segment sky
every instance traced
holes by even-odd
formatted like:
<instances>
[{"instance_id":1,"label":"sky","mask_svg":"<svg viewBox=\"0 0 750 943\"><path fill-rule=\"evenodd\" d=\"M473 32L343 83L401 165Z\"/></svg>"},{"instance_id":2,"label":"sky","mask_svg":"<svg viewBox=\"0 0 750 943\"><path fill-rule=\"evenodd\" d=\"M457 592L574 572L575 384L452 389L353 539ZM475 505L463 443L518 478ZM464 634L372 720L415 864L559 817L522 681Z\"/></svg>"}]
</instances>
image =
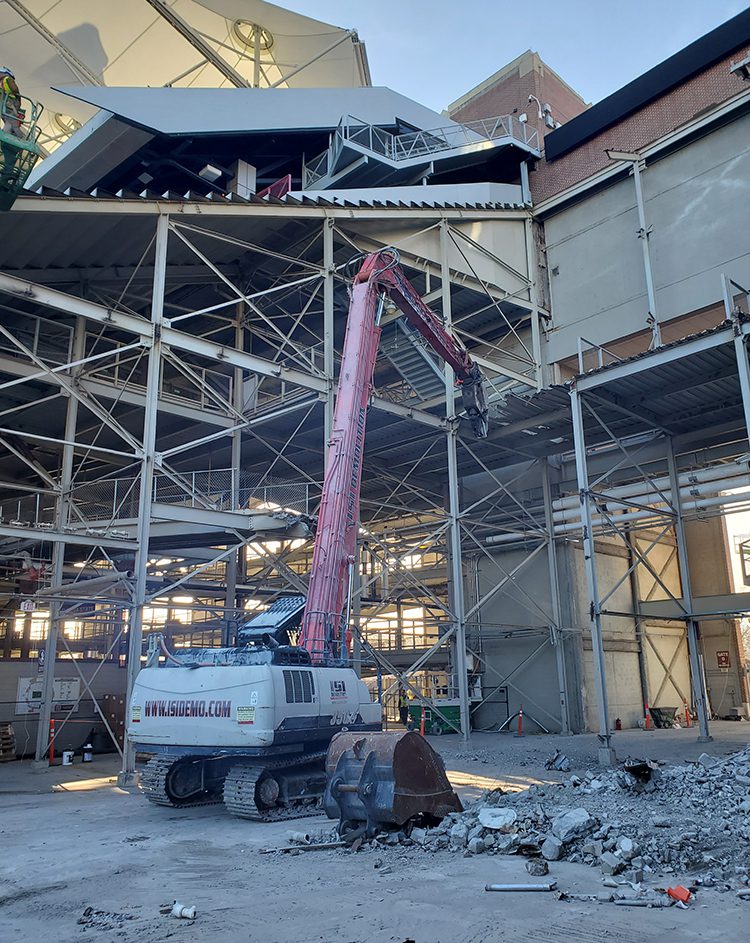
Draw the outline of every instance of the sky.
<instances>
[{"instance_id":1,"label":"sky","mask_svg":"<svg viewBox=\"0 0 750 943\"><path fill-rule=\"evenodd\" d=\"M746 0L574 0L360 0L274 0L278 5L341 27L355 28L366 45L373 85L385 85L439 111L527 49L532 49L588 102L595 103L747 7Z\"/></svg>"}]
</instances>

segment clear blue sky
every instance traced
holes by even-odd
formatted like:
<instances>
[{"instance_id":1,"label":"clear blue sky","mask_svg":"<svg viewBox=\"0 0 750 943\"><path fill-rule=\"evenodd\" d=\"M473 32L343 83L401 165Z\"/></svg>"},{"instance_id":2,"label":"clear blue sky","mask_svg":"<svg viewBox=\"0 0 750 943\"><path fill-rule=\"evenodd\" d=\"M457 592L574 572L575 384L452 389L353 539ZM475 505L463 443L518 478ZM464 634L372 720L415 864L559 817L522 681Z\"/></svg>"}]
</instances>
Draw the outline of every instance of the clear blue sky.
<instances>
[{"instance_id":1,"label":"clear blue sky","mask_svg":"<svg viewBox=\"0 0 750 943\"><path fill-rule=\"evenodd\" d=\"M374 85L387 85L439 111L527 49L534 50L589 102L596 102L747 7L746 0L534 0L322 0L274 0L279 5L338 26L356 28L366 45Z\"/></svg>"}]
</instances>

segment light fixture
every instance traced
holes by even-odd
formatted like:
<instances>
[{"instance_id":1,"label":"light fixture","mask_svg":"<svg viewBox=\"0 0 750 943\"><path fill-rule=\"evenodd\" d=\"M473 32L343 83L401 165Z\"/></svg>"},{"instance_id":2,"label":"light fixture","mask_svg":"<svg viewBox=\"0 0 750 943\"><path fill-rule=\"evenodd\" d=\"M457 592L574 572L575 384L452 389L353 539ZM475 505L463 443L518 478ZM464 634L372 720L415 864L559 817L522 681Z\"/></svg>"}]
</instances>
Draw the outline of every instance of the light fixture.
<instances>
[{"instance_id":1,"label":"light fixture","mask_svg":"<svg viewBox=\"0 0 750 943\"><path fill-rule=\"evenodd\" d=\"M610 149L605 149L605 152L610 160L619 160L632 163L638 163L641 159L639 154Z\"/></svg>"}]
</instances>

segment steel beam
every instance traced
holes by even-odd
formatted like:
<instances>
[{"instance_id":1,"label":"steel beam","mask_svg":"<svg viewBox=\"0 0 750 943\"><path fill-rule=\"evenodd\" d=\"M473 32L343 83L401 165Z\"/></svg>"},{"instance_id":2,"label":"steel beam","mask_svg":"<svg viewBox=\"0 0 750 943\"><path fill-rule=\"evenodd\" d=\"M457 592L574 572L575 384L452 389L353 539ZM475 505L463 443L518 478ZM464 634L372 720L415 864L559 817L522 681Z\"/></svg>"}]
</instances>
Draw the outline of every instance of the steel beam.
<instances>
[{"instance_id":1,"label":"steel beam","mask_svg":"<svg viewBox=\"0 0 750 943\"><path fill-rule=\"evenodd\" d=\"M237 88L248 88L252 85L238 72L186 21L176 13L174 7L169 5L163 0L146 0L153 9L162 17L209 63Z\"/></svg>"},{"instance_id":2,"label":"steel beam","mask_svg":"<svg viewBox=\"0 0 750 943\"><path fill-rule=\"evenodd\" d=\"M190 352L215 363L239 368L265 376L279 379L325 395L328 391L328 381L323 377L319 377L296 368L291 368L173 328L163 320L161 334L162 343L174 349ZM148 322L138 316L114 310L93 302L64 293L46 286L37 285L0 272L0 290L23 300L72 314L140 336L145 344L150 343ZM392 403L378 396L373 396L370 403L375 407L396 416L402 416L435 428L444 428L444 420L423 410Z\"/></svg>"}]
</instances>

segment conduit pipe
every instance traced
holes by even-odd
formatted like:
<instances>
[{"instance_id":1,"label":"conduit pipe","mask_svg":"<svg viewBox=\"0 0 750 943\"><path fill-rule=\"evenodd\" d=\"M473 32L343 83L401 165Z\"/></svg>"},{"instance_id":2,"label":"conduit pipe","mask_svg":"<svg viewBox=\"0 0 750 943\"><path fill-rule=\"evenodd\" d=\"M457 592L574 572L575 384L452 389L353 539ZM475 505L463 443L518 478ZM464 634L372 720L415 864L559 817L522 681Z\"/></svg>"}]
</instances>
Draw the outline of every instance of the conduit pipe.
<instances>
[{"instance_id":1,"label":"conduit pipe","mask_svg":"<svg viewBox=\"0 0 750 943\"><path fill-rule=\"evenodd\" d=\"M699 513L708 508L742 502L750 502L750 491L746 491L736 494L711 497L703 500L688 499L681 502L684 514ZM655 503L653 510L635 510L613 516L616 524L648 520L656 517L660 509ZM524 538L516 534L501 534L488 537L484 540L487 545L509 544L521 542ZM556 536L581 530L581 519L564 523L556 523L554 530ZM600 515L593 514L592 521L594 525L609 525L609 521ZM661 509L667 509L662 502ZM529 537L536 536L530 532Z\"/></svg>"}]
</instances>

